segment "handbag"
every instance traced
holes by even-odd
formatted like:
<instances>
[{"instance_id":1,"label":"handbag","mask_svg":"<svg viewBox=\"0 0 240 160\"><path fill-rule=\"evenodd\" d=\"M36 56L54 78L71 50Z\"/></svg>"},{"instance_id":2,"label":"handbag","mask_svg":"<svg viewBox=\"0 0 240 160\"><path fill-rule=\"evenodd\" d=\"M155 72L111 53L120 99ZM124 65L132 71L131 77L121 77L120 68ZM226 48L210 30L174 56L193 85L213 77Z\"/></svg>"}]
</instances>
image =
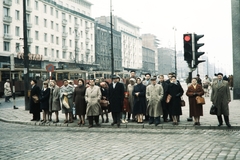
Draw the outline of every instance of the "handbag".
<instances>
[{"instance_id":1,"label":"handbag","mask_svg":"<svg viewBox=\"0 0 240 160\"><path fill-rule=\"evenodd\" d=\"M185 106L185 102L183 98L181 98L181 107L184 107Z\"/></svg>"},{"instance_id":2,"label":"handbag","mask_svg":"<svg viewBox=\"0 0 240 160\"><path fill-rule=\"evenodd\" d=\"M102 100L100 100L100 105L103 107L107 107L109 105L109 101L108 101L104 99Z\"/></svg>"},{"instance_id":3,"label":"handbag","mask_svg":"<svg viewBox=\"0 0 240 160\"><path fill-rule=\"evenodd\" d=\"M33 95L32 97L33 99L34 104L35 103L39 103L39 97L37 95Z\"/></svg>"},{"instance_id":4,"label":"handbag","mask_svg":"<svg viewBox=\"0 0 240 160\"><path fill-rule=\"evenodd\" d=\"M62 103L65 108L69 109L71 107L69 105L67 96L64 96Z\"/></svg>"},{"instance_id":5,"label":"handbag","mask_svg":"<svg viewBox=\"0 0 240 160\"><path fill-rule=\"evenodd\" d=\"M210 114L213 115L217 115L217 107L213 105L212 105L210 109Z\"/></svg>"},{"instance_id":6,"label":"handbag","mask_svg":"<svg viewBox=\"0 0 240 160\"><path fill-rule=\"evenodd\" d=\"M205 104L205 99L204 98L200 96L196 96L197 105L198 104Z\"/></svg>"},{"instance_id":7,"label":"handbag","mask_svg":"<svg viewBox=\"0 0 240 160\"><path fill-rule=\"evenodd\" d=\"M166 103L169 103L172 97L170 94L168 94L166 99Z\"/></svg>"}]
</instances>

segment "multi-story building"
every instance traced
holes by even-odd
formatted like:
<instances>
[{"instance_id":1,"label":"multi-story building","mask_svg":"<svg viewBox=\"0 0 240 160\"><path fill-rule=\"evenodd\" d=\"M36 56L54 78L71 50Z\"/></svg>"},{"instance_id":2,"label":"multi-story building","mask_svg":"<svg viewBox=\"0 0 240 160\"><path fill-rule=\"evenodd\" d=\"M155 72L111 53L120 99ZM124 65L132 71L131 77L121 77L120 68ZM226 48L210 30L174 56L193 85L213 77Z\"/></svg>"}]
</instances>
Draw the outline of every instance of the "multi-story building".
<instances>
[{"instance_id":1,"label":"multi-story building","mask_svg":"<svg viewBox=\"0 0 240 160\"><path fill-rule=\"evenodd\" d=\"M98 65L98 70L103 71L111 71L111 61L112 63L111 56L111 29L108 27L104 25L98 24L96 21L95 28L96 26L95 35L95 52L96 62ZM121 32L119 32L115 30L113 30L113 45L114 65L114 71L122 71L122 63L121 44Z\"/></svg>"},{"instance_id":2,"label":"multi-story building","mask_svg":"<svg viewBox=\"0 0 240 160\"><path fill-rule=\"evenodd\" d=\"M84 64L87 66L95 65L95 51L94 24L94 20L91 16L91 6L92 4L85 0L26 0L27 37L30 63L30 67L45 68L47 64L51 63L57 68L59 67L76 68L78 63ZM0 44L4 47L0 47L0 59L4 61L10 54L14 53L15 57L15 66L23 67L23 24L23 1L19 0L3 0L0 6L3 10L0 14L0 20L2 24L0 27L3 32L3 34L0 39Z\"/></svg>"},{"instance_id":3,"label":"multi-story building","mask_svg":"<svg viewBox=\"0 0 240 160\"><path fill-rule=\"evenodd\" d=\"M143 47L146 47L151 49L154 50L155 54L154 52L155 56L154 54L155 58L154 59L155 67L155 71L154 69L155 74L158 74L158 53L157 55L158 49L159 41L156 37L155 35L151 34L142 34L141 39L142 37L142 43Z\"/></svg>"},{"instance_id":4,"label":"multi-story building","mask_svg":"<svg viewBox=\"0 0 240 160\"><path fill-rule=\"evenodd\" d=\"M140 36L139 35L139 27L134 25L119 17L115 16L112 17L113 29L114 29L120 32L121 32L121 42L122 48L121 46L122 52L122 67L126 70L136 69L137 70L142 68L142 41ZM106 26L110 27L110 17L102 16L95 19L101 24Z\"/></svg>"},{"instance_id":5,"label":"multi-story building","mask_svg":"<svg viewBox=\"0 0 240 160\"><path fill-rule=\"evenodd\" d=\"M143 64L142 66L142 70L144 73L148 72L150 73L154 73L155 71L155 51L151 49L144 47L142 47L142 64Z\"/></svg>"},{"instance_id":6,"label":"multi-story building","mask_svg":"<svg viewBox=\"0 0 240 160\"><path fill-rule=\"evenodd\" d=\"M175 71L174 58L175 51L171 49L167 48L158 48L158 73L161 74L167 75L168 73L173 72Z\"/></svg>"}]
</instances>

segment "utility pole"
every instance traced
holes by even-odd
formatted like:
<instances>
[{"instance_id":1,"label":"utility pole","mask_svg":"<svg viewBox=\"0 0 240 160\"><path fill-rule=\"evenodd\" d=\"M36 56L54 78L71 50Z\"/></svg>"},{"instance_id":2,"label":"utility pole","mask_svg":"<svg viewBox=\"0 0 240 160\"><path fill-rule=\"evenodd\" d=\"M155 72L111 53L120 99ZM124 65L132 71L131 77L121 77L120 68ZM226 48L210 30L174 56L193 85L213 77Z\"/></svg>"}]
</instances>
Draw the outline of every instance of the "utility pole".
<instances>
[{"instance_id":1,"label":"utility pole","mask_svg":"<svg viewBox=\"0 0 240 160\"><path fill-rule=\"evenodd\" d=\"M28 92L29 86L28 88L29 84L29 61L28 52L29 54L28 49L28 45L27 36L28 38L27 31L27 27L26 10L26 0L23 0L23 27L24 43L24 88L25 104L25 110L29 110L30 109L29 104Z\"/></svg>"},{"instance_id":2,"label":"utility pole","mask_svg":"<svg viewBox=\"0 0 240 160\"><path fill-rule=\"evenodd\" d=\"M113 30L112 26L113 28L112 19L112 0L110 0L110 18L111 32L111 74L113 77L114 73L114 61L113 46Z\"/></svg>"},{"instance_id":3,"label":"utility pole","mask_svg":"<svg viewBox=\"0 0 240 160\"><path fill-rule=\"evenodd\" d=\"M173 27L174 33L174 51L175 57L174 55L175 59L175 72L176 78L178 76L177 73L177 57L176 44L176 29L177 31L176 27Z\"/></svg>"}]
</instances>

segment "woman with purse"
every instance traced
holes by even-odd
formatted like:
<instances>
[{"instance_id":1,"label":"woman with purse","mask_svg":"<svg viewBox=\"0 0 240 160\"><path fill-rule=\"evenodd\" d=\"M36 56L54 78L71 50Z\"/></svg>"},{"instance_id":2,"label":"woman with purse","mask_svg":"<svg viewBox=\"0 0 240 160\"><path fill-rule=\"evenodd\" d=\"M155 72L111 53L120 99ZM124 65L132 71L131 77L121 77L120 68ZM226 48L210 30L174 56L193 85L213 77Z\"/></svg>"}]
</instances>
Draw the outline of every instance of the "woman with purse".
<instances>
[{"instance_id":1,"label":"woman with purse","mask_svg":"<svg viewBox=\"0 0 240 160\"><path fill-rule=\"evenodd\" d=\"M85 125L85 121L86 107L85 95L86 89L85 84L83 79L78 79L78 85L79 86L75 87L73 95L73 104L75 104L76 113L74 114L78 115L79 119L78 125Z\"/></svg>"},{"instance_id":2,"label":"woman with purse","mask_svg":"<svg viewBox=\"0 0 240 160\"><path fill-rule=\"evenodd\" d=\"M197 84L197 80L196 78L192 78L191 85L189 86L188 87L186 94L188 96L190 109L190 114L191 118L193 115L194 119L194 125L200 125L200 116L203 116L203 111L202 104L198 104L197 101L198 96L200 96L202 98L201 96L204 95L204 90L203 90L201 85Z\"/></svg>"},{"instance_id":3,"label":"woman with purse","mask_svg":"<svg viewBox=\"0 0 240 160\"><path fill-rule=\"evenodd\" d=\"M43 112L43 120L40 120L44 123L47 123L45 122L49 121L49 115L48 117L49 111L49 102L50 92L50 88L48 86L48 82L43 82L43 89L41 90L40 105L41 109ZM47 116L47 121L46 119Z\"/></svg>"},{"instance_id":4,"label":"woman with purse","mask_svg":"<svg viewBox=\"0 0 240 160\"><path fill-rule=\"evenodd\" d=\"M109 122L108 113L109 106L108 95L108 86L106 82L101 82L100 84L100 88L102 95L100 102L100 103L102 110L101 116L102 120L102 123L104 123L104 114L106 115L106 119L105 123L108 123Z\"/></svg>"}]
</instances>

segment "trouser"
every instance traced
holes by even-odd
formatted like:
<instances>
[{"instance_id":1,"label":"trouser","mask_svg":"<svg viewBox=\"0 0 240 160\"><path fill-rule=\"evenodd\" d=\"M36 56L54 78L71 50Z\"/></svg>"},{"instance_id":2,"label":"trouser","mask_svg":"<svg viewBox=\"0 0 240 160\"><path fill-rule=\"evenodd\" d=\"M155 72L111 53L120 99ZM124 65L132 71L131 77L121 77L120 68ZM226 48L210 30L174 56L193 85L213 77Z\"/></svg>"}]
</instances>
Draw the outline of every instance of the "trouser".
<instances>
[{"instance_id":1,"label":"trouser","mask_svg":"<svg viewBox=\"0 0 240 160\"><path fill-rule=\"evenodd\" d=\"M94 119L96 124L99 124L99 115L97 116L88 116L89 124L89 125L93 125L93 119Z\"/></svg>"},{"instance_id":2,"label":"trouser","mask_svg":"<svg viewBox=\"0 0 240 160\"><path fill-rule=\"evenodd\" d=\"M120 120L121 114L120 112L112 112L113 123L118 124L120 124Z\"/></svg>"},{"instance_id":3,"label":"trouser","mask_svg":"<svg viewBox=\"0 0 240 160\"><path fill-rule=\"evenodd\" d=\"M229 116L225 116L224 114L224 120L226 124L229 124ZM222 116L220 115L221 116L217 116L219 124L222 124L223 122Z\"/></svg>"},{"instance_id":4,"label":"trouser","mask_svg":"<svg viewBox=\"0 0 240 160\"><path fill-rule=\"evenodd\" d=\"M159 124L160 124L160 116L156 117L149 117L149 124L154 124L152 123Z\"/></svg>"},{"instance_id":5,"label":"trouser","mask_svg":"<svg viewBox=\"0 0 240 160\"><path fill-rule=\"evenodd\" d=\"M33 119L36 120L40 120L40 112L37 112L33 113Z\"/></svg>"}]
</instances>

